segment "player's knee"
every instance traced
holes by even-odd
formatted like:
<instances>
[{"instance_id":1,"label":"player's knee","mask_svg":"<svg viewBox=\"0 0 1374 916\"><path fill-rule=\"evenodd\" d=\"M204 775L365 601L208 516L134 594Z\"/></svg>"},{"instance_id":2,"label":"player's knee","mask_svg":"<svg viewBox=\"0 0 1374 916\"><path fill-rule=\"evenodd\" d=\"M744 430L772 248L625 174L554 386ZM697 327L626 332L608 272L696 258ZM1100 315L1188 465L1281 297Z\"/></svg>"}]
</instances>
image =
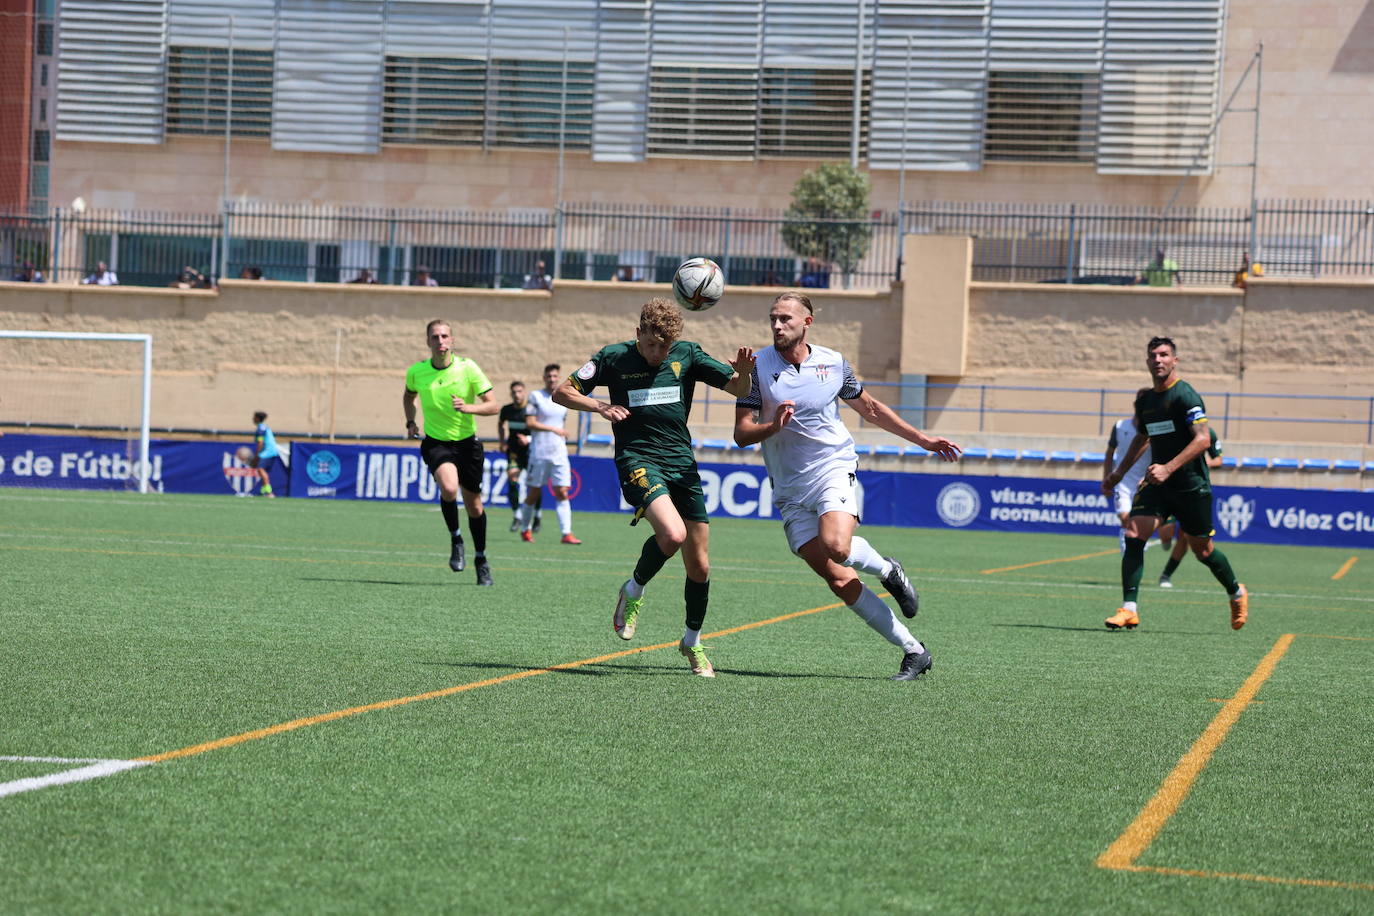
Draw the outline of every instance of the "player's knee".
<instances>
[{"instance_id":1,"label":"player's knee","mask_svg":"<svg viewBox=\"0 0 1374 916\"><path fill-rule=\"evenodd\" d=\"M1145 539L1139 537L1128 535L1125 539L1125 553L1129 555L1143 555L1145 549L1146 543Z\"/></svg>"},{"instance_id":2,"label":"player's knee","mask_svg":"<svg viewBox=\"0 0 1374 916\"><path fill-rule=\"evenodd\" d=\"M656 535L656 540L661 551L667 556L672 556L682 547L686 540L686 529L668 529Z\"/></svg>"}]
</instances>

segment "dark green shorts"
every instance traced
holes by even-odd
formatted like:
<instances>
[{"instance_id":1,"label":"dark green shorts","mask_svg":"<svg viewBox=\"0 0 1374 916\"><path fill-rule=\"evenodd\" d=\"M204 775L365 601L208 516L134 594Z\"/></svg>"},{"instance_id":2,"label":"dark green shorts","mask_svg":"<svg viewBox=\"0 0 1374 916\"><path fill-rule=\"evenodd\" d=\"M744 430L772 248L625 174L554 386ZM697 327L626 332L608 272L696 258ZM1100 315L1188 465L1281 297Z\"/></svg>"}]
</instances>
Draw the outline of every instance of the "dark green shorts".
<instances>
[{"instance_id":1,"label":"dark green shorts","mask_svg":"<svg viewBox=\"0 0 1374 916\"><path fill-rule=\"evenodd\" d=\"M668 495L684 521L708 522L700 475L694 465L685 469L665 469L646 461L637 460L617 463L623 496L628 504L636 510L636 520L643 515L643 511L655 498Z\"/></svg>"},{"instance_id":2,"label":"dark green shorts","mask_svg":"<svg viewBox=\"0 0 1374 916\"><path fill-rule=\"evenodd\" d=\"M1155 516L1161 519L1161 523L1171 517L1176 518L1182 531L1190 536L1209 537L1214 536L1212 491L1207 487L1179 491L1153 484L1148 484L1140 487L1136 492L1129 512L1129 516Z\"/></svg>"}]
</instances>

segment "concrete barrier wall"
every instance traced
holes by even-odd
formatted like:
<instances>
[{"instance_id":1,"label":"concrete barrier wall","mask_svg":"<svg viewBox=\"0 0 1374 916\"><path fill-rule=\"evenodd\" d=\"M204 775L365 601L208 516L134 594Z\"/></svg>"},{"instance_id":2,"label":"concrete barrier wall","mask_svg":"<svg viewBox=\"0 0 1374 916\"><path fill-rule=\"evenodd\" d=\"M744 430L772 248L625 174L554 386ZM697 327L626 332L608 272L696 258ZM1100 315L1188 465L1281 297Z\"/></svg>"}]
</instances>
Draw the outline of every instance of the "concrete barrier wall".
<instances>
[{"instance_id":1,"label":"concrete barrier wall","mask_svg":"<svg viewBox=\"0 0 1374 916\"><path fill-rule=\"evenodd\" d=\"M1132 391L1148 381L1143 364L1145 343L1154 333L1178 340L1184 373L1201 391L1233 393L1225 435L1235 455L1240 441L1259 443L1267 454L1306 454L1308 441L1347 446L1327 456L1363 455L1368 402L1246 401L1239 394L1334 395L1367 399L1374 391L1374 282L1255 280L1249 290L1132 288L950 282L949 271L965 271L947 240L912 239L908 243L909 284L885 291L812 290L817 312L814 340L845 352L866 380L892 382L916 374L962 386L955 392L934 392L923 424L977 445L1004 438L1086 445L1099 439L1098 396L1032 392L987 392L980 385L1109 389L1105 407L1111 417L1127 412ZM631 338L641 303L668 290L656 284L563 281L551 292L227 281L218 291L0 283L0 329L144 332L154 334L154 422L157 427L244 429L254 408L268 410L275 428L302 432L400 435L404 370L425 355L424 323L438 316L453 321L461 352L478 359L504 402L510 379L536 385L544 363L559 362L570 373L603 344ZM0 345L0 419L100 423L99 398L60 396L73 382L70 368L83 367L85 377L115 379L127 365L103 345ZM724 360L740 345L767 345L766 311L777 289L740 287L709 313L687 315L687 335ZM1348 415L1349 425L1241 422L1237 416L1266 411L1272 416ZM729 411L712 410L713 435L729 430ZM1208 410L1221 421L1225 405L1213 394ZM1065 415L1001 413L1005 411L1063 410Z\"/></svg>"}]
</instances>

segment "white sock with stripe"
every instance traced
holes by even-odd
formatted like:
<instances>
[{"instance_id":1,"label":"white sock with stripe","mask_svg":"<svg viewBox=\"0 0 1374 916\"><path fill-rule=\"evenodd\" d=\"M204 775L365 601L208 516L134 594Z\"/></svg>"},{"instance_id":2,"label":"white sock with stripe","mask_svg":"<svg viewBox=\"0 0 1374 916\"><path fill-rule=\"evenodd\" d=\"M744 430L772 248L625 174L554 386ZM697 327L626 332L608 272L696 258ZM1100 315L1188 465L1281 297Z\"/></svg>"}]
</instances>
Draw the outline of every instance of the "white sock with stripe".
<instances>
[{"instance_id":1,"label":"white sock with stripe","mask_svg":"<svg viewBox=\"0 0 1374 916\"><path fill-rule=\"evenodd\" d=\"M844 566L861 570L883 578L891 572L891 564L885 559L862 537L854 536L851 541L851 550L849 556L844 562Z\"/></svg>"},{"instance_id":2,"label":"white sock with stripe","mask_svg":"<svg viewBox=\"0 0 1374 916\"><path fill-rule=\"evenodd\" d=\"M863 586L858 601L848 607L887 640L907 653L923 651L924 647L897 618L891 609L871 590L867 586Z\"/></svg>"}]
</instances>

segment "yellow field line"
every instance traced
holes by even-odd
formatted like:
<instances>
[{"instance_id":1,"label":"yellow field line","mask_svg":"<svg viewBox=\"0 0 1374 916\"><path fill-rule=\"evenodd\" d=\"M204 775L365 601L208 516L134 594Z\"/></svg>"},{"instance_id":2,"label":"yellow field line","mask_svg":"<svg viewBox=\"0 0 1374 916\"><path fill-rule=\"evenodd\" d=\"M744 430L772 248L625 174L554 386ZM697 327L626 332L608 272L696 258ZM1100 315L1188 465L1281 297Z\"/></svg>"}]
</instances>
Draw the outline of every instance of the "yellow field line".
<instances>
[{"instance_id":1,"label":"yellow field line","mask_svg":"<svg viewBox=\"0 0 1374 916\"><path fill-rule=\"evenodd\" d=\"M1330 579L1334 580L1338 580L1344 577L1350 570L1358 560L1358 556L1351 556Z\"/></svg>"},{"instance_id":2,"label":"yellow field line","mask_svg":"<svg viewBox=\"0 0 1374 916\"><path fill-rule=\"evenodd\" d=\"M1095 861L1099 867L1111 869L1129 869L1150 845L1190 792L1193 784L1246 706L1252 701L1262 685L1271 675L1280 658L1286 653L1294 638L1294 634L1284 634L1276 642L1236 693L1218 712L1212 721L1166 778L1158 791L1121 835Z\"/></svg>"},{"instance_id":3,"label":"yellow field line","mask_svg":"<svg viewBox=\"0 0 1374 916\"><path fill-rule=\"evenodd\" d=\"M1077 561L1080 560L1105 556L1118 553L1117 549L1112 549L1069 557L1041 560L1023 564L983 570L979 572L984 575L1029 568L1043 565Z\"/></svg>"},{"instance_id":4,"label":"yellow field line","mask_svg":"<svg viewBox=\"0 0 1374 916\"><path fill-rule=\"evenodd\" d=\"M1347 882L1323 879L1289 878L1243 873L1232 873L1150 866L1127 865L1119 866L1119 870L1191 877L1240 880L1276 884L1374 891L1374 884Z\"/></svg>"},{"instance_id":5,"label":"yellow field line","mask_svg":"<svg viewBox=\"0 0 1374 916\"><path fill-rule=\"evenodd\" d=\"M578 668L632 655L677 646L677 641L639 647L542 668L526 670L410 696L386 700L294 720L162 753L136 758L141 761L157 763L196 755L303 728L370 712L394 708L412 703L439 698L544 674ZM786 614L707 634L703 638L716 638L821 612L841 606L837 603Z\"/></svg>"}]
</instances>

